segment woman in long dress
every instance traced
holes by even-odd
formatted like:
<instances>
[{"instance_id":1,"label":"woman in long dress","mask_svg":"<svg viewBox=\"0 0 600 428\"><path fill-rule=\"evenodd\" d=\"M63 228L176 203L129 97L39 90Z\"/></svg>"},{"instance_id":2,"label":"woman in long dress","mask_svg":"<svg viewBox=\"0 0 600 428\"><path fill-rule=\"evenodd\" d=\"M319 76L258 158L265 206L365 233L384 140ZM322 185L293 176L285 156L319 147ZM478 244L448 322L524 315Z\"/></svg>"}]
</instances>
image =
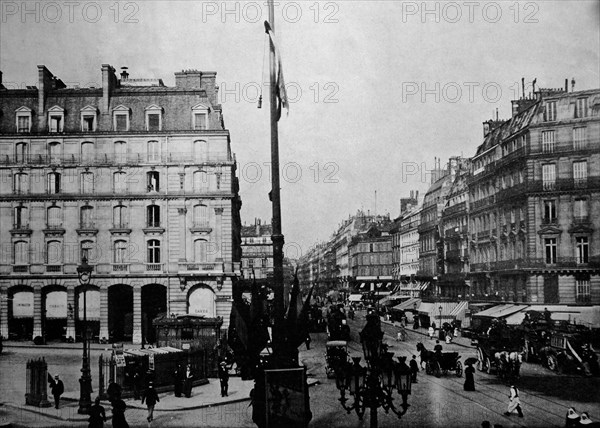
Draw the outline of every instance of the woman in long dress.
<instances>
[{"instance_id":1,"label":"woman in long dress","mask_svg":"<svg viewBox=\"0 0 600 428\"><path fill-rule=\"evenodd\" d=\"M464 372L465 372L465 377L464 390L467 391L475 391L474 374L475 370L472 365L473 364L468 364L467 367Z\"/></svg>"}]
</instances>

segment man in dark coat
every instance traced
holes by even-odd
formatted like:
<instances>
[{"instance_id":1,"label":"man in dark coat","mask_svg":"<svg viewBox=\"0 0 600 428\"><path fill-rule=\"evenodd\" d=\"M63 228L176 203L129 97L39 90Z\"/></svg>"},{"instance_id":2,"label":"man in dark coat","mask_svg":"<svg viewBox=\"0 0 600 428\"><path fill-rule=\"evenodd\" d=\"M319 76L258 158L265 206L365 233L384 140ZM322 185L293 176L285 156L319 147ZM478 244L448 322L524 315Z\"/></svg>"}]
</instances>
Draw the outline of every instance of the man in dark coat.
<instances>
[{"instance_id":1,"label":"man in dark coat","mask_svg":"<svg viewBox=\"0 0 600 428\"><path fill-rule=\"evenodd\" d=\"M153 382L149 382L148 386L143 395L141 401L143 405L145 400L148 410L147 422L152 422L153 418L153 414L154 408L156 403L160 401L157 393L153 386Z\"/></svg>"},{"instance_id":2,"label":"man in dark coat","mask_svg":"<svg viewBox=\"0 0 600 428\"><path fill-rule=\"evenodd\" d=\"M475 370L472 365L473 364L467 364L467 366L465 370L465 377L464 390L467 391L475 391L474 374Z\"/></svg>"},{"instance_id":3,"label":"man in dark coat","mask_svg":"<svg viewBox=\"0 0 600 428\"><path fill-rule=\"evenodd\" d=\"M191 369L191 365L189 364L188 364L185 370L184 375L184 380L183 391L187 399L191 397L193 376L195 376L194 375Z\"/></svg>"},{"instance_id":4,"label":"man in dark coat","mask_svg":"<svg viewBox=\"0 0 600 428\"><path fill-rule=\"evenodd\" d=\"M56 375L54 379L51 383L51 392L54 397L55 404L55 408L59 410L59 405L60 397L64 392L64 385L62 381L60 380L59 375Z\"/></svg>"},{"instance_id":5,"label":"man in dark coat","mask_svg":"<svg viewBox=\"0 0 600 428\"><path fill-rule=\"evenodd\" d=\"M103 428L104 424L106 420L106 415L104 407L100 403L100 397L96 397L94 404L91 407L89 411L89 420L88 418L89 423L88 428Z\"/></svg>"},{"instance_id":6,"label":"man in dark coat","mask_svg":"<svg viewBox=\"0 0 600 428\"><path fill-rule=\"evenodd\" d=\"M225 361L221 361L218 367L218 373L220 382L221 390L221 396L224 397L228 396L228 387L229 373L226 362Z\"/></svg>"},{"instance_id":7,"label":"man in dark coat","mask_svg":"<svg viewBox=\"0 0 600 428\"><path fill-rule=\"evenodd\" d=\"M419 370L418 364L416 360L416 356L414 355L413 355L411 360L410 361L410 366L412 377L412 383L418 383L417 379L417 375Z\"/></svg>"},{"instance_id":8,"label":"man in dark coat","mask_svg":"<svg viewBox=\"0 0 600 428\"><path fill-rule=\"evenodd\" d=\"M177 364L177 367L173 374L174 388L174 392L176 397L181 397L182 392L184 371L181 366L181 364Z\"/></svg>"}]
</instances>

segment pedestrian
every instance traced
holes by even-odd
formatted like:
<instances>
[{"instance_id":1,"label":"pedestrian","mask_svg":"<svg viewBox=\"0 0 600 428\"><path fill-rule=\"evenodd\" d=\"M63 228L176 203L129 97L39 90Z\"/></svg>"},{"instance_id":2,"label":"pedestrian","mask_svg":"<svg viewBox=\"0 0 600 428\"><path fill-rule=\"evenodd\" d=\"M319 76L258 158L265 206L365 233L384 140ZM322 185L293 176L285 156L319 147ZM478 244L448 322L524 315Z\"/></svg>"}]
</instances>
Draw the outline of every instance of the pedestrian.
<instances>
[{"instance_id":1,"label":"pedestrian","mask_svg":"<svg viewBox=\"0 0 600 428\"><path fill-rule=\"evenodd\" d=\"M148 386L143 395L141 399L142 404L146 403L148 411L147 421L152 423L153 418L153 414L156 403L160 401L157 393L153 386L153 382L149 382Z\"/></svg>"},{"instance_id":2,"label":"pedestrian","mask_svg":"<svg viewBox=\"0 0 600 428\"><path fill-rule=\"evenodd\" d=\"M576 412L575 408L572 407L568 409L566 416L566 422L565 427L568 428L574 428L578 426L579 425L580 417Z\"/></svg>"},{"instance_id":3,"label":"pedestrian","mask_svg":"<svg viewBox=\"0 0 600 428\"><path fill-rule=\"evenodd\" d=\"M419 371L419 367L415 355L413 355L411 360L410 361L410 367L412 375L412 383L418 383L417 379L417 375Z\"/></svg>"},{"instance_id":4,"label":"pedestrian","mask_svg":"<svg viewBox=\"0 0 600 428\"><path fill-rule=\"evenodd\" d=\"M430 326L428 330L429 338L432 339L434 338L434 335L435 331L433 327L434 326Z\"/></svg>"},{"instance_id":5,"label":"pedestrian","mask_svg":"<svg viewBox=\"0 0 600 428\"><path fill-rule=\"evenodd\" d=\"M182 391L182 386L183 381L184 371L181 366L181 364L177 364L177 366L173 374L174 391L175 397L181 397Z\"/></svg>"},{"instance_id":6,"label":"pedestrian","mask_svg":"<svg viewBox=\"0 0 600 428\"><path fill-rule=\"evenodd\" d=\"M142 378L142 369L139 364L136 364L136 365L133 370L132 382L133 384L133 390L134 400L139 400L140 398L140 393Z\"/></svg>"},{"instance_id":7,"label":"pedestrian","mask_svg":"<svg viewBox=\"0 0 600 428\"><path fill-rule=\"evenodd\" d=\"M228 396L228 387L229 373L226 362L224 361L223 361L219 364L218 369L218 373L220 382L221 390L221 396L224 397Z\"/></svg>"},{"instance_id":8,"label":"pedestrian","mask_svg":"<svg viewBox=\"0 0 600 428\"><path fill-rule=\"evenodd\" d=\"M446 331L445 338L446 344L450 344L452 340L452 335L450 331Z\"/></svg>"},{"instance_id":9,"label":"pedestrian","mask_svg":"<svg viewBox=\"0 0 600 428\"><path fill-rule=\"evenodd\" d=\"M443 349L442 345L440 344L439 340L436 340L436 344L433 349L435 353L441 353Z\"/></svg>"},{"instance_id":10,"label":"pedestrian","mask_svg":"<svg viewBox=\"0 0 600 428\"><path fill-rule=\"evenodd\" d=\"M184 380L183 391L187 399L191 397L192 387L193 373L191 369L191 365L187 363L186 369L184 375Z\"/></svg>"},{"instance_id":11,"label":"pedestrian","mask_svg":"<svg viewBox=\"0 0 600 428\"><path fill-rule=\"evenodd\" d=\"M99 396L95 398L94 404L90 407L89 414L89 420L88 418L89 423L88 428L103 428L104 424L106 420L106 415L104 407L100 403L100 398Z\"/></svg>"},{"instance_id":12,"label":"pedestrian","mask_svg":"<svg viewBox=\"0 0 600 428\"><path fill-rule=\"evenodd\" d=\"M465 377L464 390L467 391L475 391L474 374L475 370L472 365L473 364L467 364L467 368L465 370Z\"/></svg>"},{"instance_id":13,"label":"pedestrian","mask_svg":"<svg viewBox=\"0 0 600 428\"><path fill-rule=\"evenodd\" d=\"M59 409L60 396L64 393L64 385L62 381L61 379L60 381L59 375L55 375L55 377L51 384L51 392L54 398L55 404L55 409Z\"/></svg>"},{"instance_id":14,"label":"pedestrian","mask_svg":"<svg viewBox=\"0 0 600 428\"><path fill-rule=\"evenodd\" d=\"M126 404L121 398L120 393L114 397L112 403L111 401L112 407L112 424L113 428L130 428L125 418Z\"/></svg>"},{"instance_id":15,"label":"pedestrian","mask_svg":"<svg viewBox=\"0 0 600 428\"><path fill-rule=\"evenodd\" d=\"M519 417L523 417L523 414L519 397L519 390L513 385L510 386L509 401L508 408L504 415L510 416L514 410L517 410Z\"/></svg>"}]
</instances>

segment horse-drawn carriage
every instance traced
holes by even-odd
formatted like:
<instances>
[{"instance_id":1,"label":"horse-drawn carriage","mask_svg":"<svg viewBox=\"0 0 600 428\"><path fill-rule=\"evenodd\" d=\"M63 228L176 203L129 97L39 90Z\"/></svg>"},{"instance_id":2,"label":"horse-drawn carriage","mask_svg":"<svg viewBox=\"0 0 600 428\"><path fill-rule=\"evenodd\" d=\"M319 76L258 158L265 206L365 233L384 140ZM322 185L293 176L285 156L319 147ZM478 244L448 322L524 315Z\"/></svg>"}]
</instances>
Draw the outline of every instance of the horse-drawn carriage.
<instances>
[{"instance_id":1,"label":"horse-drawn carriage","mask_svg":"<svg viewBox=\"0 0 600 428\"><path fill-rule=\"evenodd\" d=\"M477 369L491 374L494 369L500 378L508 379L513 378L519 378L522 361L522 340L521 336L516 330L504 329L500 332L493 332L477 336Z\"/></svg>"},{"instance_id":2,"label":"horse-drawn carriage","mask_svg":"<svg viewBox=\"0 0 600 428\"><path fill-rule=\"evenodd\" d=\"M332 341L328 341L326 344L326 372L327 378L335 378L335 371L339 368L345 367L350 360L349 359L347 348L347 342L340 340L336 340Z\"/></svg>"},{"instance_id":3,"label":"horse-drawn carriage","mask_svg":"<svg viewBox=\"0 0 600 428\"><path fill-rule=\"evenodd\" d=\"M424 361L426 373L429 375L435 374L439 378L442 374L446 375L450 371L454 371L457 377L461 377L463 373L463 367L460 358L461 358L458 352L443 352L437 353L431 350L427 350L423 344L419 342L417 345L417 350L420 353L421 365Z\"/></svg>"}]
</instances>

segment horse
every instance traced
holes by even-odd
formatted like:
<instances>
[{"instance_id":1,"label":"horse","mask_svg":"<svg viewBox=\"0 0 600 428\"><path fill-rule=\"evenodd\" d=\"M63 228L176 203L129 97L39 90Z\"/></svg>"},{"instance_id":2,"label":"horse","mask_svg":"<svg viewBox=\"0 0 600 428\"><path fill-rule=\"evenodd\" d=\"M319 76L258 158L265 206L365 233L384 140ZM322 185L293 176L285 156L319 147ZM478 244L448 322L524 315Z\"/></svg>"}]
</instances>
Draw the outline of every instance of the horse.
<instances>
[{"instance_id":1,"label":"horse","mask_svg":"<svg viewBox=\"0 0 600 428\"><path fill-rule=\"evenodd\" d=\"M434 358L434 352L431 350L427 350L423 344L424 343L419 342L416 347L417 351L420 353L420 366L422 370L424 368L422 363L426 363Z\"/></svg>"}]
</instances>

